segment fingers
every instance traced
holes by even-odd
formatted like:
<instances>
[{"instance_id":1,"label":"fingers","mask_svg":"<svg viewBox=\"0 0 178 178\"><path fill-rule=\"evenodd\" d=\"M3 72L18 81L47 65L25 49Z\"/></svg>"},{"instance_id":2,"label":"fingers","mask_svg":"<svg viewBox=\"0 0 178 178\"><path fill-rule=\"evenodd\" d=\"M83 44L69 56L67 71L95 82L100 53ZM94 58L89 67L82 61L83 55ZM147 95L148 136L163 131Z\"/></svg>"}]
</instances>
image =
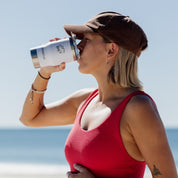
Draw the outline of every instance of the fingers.
<instances>
[{"instance_id":1,"label":"fingers","mask_svg":"<svg viewBox=\"0 0 178 178\"><path fill-rule=\"evenodd\" d=\"M67 174L68 178L77 178L78 176L78 174L77 173L67 172Z\"/></svg>"},{"instance_id":2,"label":"fingers","mask_svg":"<svg viewBox=\"0 0 178 178\"><path fill-rule=\"evenodd\" d=\"M59 65L55 66L51 66L47 67L50 73L51 72L52 73L61 71L65 69L65 63L64 62Z\"/></svg>"},{"instance_id":3,"label":"fingers","mask_svg":"<svg viewBox=\"0 0 178 178\"><path fill-rule=\"evenodd\" d=\"M59 65L55 66L49 66L40 68L40 73L41 73L45 76L46 75L50 76L52 73L61 71L65 69L65 63L64 62Z\"/></svg>"},{"instance_id":4,"label":"fingers","mask_svg":"<svg viewBox=\"0 0 178 178\"><path fill-rule=\"evenodd\" d=\"M52 39L48 40L51 41L49 42L56 41L60 40L60 38L55 37L57 38Z\"/></svg>"},{"instance_id":5,"label":"fingers","mask_svg":"<svg viewBox=\"0 0 178 178\"><path fill-rule=\"evenodd\" d=\"M69 172L71 171L67 172L67 174L68 178L78 178L82 177L83 174L81 173L86 173L88 170L85 168L77 164L75 164L73 165L76 170L76 172Z\"/></svg>"},{"instance_id":6,"label":"fingers","mask_svg":"<svg viewBox=\"0 0 178 178\"><path fill-rule=\"evenodd\" d=\"M61 64L56 67L58 67L58 71L61 71L65 69L65 63L64 62L62 63Z\"/></svg>"},{"instance_id":7,"label":"fingers","mask_svg":"<svg viewBox=\"0 0 178 178\"><path fill-rule=\"evenodd\" d=\"M68 178L85 178L83 177L88 178L95 178L95 177L91 171L90 173L90 169L89 171L86 167L84 167L78 164L75 164L73 165L76 171L77 172L68 172L67 174Z\"/></svg>"},{"instance_id":8,"label":"fingers","mask_svg":"<svg viewBox=\"0 0 178 178\"><path fill-rule=\"evenodd\" d=\"M62 39L57 37L53 39L48 40L51 42L60 40ZM63 38L66 39L66 37Z\"/></svg>"},{"instance_id":9,"label":"fingers","mask_svg":"<svg viewBox=\"0 0 178 178\"><path fill-rule=\"evenodd\" d=\"M76 170L80 172L84 172L88 171L87 168L84 167L78 164L75 164L73 165Z\"/></svg>"},{"instance_id":10,"label":"fingers","mask_svg":"<svg viewBox=\"0 0 178 178\"><path fill-rule=\"evenodd\" d=\"M80 173L76 174L79 175L78 178L79 178L80 175L81 178L85 177L86 178L95 178L94 174L87 168L83 166L78 164L75 164L73 165L75 169Z\"/></svg>"}]
</instances>

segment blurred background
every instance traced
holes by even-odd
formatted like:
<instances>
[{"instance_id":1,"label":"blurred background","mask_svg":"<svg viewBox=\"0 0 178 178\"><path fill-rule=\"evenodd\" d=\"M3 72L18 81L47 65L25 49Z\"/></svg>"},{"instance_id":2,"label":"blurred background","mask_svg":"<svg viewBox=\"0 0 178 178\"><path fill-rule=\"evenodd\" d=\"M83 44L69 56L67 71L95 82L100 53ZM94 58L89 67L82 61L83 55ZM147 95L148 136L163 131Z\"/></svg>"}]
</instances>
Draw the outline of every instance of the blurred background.
<instances>
[{"instance_id":1,"label":"blurred background","mask_svg":"<svg viewBox=\"0 0 178 178\"><path fill-rule=\"evenodd\" d=\"M67 36L63 28L63 24L83 24L96 14L105 11L115 11L129 16L139 24L145 32L148 38L148 48L141 56L139 60L139 77L142 82L146 92L152 96L156 103L163 122L169 133L169 139L171 143L175 143L175 138L177 134L178 122L178 72L177 68L178 64L178 33L178 12L177 10L178 4L177 0L164 1L160 0L151 0L143 2L142 0L127 0L123 1L117 0L92 0L88 1L78 0L74 1L70 0L61 1L57 0L13 0L15 1L8 0L4 1L0 0L0 75L1 77L0 100L0 160L3 165L11 163L45 163L67 165L63 151L63 146L71 126L67 127L31 128L27 128L20 123L19 120L25 98L37 73L37 69L34 70L29 49L47 42L54 37L58 37L62 38ZM78 64L74 62L67 64L66 70L52 75L45 97L45 104L50 103L60 99L81 88L98 87L93 77L89 75L80 74L78 70ZM53 156L49 155L45 157L51 148ZM177 160L177 154L174 150L174 154Z\"/></svg>"},{"instance_id":2,"label":"blurred background","mask_svg":"<svg viewBox=\"0 0 178 178\"><path fill-rule=\"evenodd\" d=\"M139 77L145 87L145 91L149 93L155 100L158 106L161 116L166 127L178 127L178 109L177 105L178 95L178 72L177 68L178 64L178 33L178 13L177 9L178 5L178 0L163 1L159 0L156 1L152 0L145 2L138 0L133 1L129 0L124 1L116 0L112 0L108 1L104 0L92 0L88 1L76 0L77 1L69 0L62 1L56 0L33 0L29 1L25 0L5 0L7 1L0 0L0 19L1 25L0 32L0 37L1 41L0 46L1 55L0 60L1 63L0 68L1 81L0 98L0 127L22 127L18 120L23 104L26 95L38 71L33 68L29 49L47 42L54 37L68 37L63 28L63 24L83 24L96 14L102 11L116 11L129 16L137 22L144 30L147 35L149 43L149 47L141 56L139 60ZM81 88L90 87L97 87L96 83L92 76L81 74L78 71L78 67L77 63L72 63L67 65L67 69L60 73L54 74L50 81L44 102L49 103L55 101Z\"/></svg>"}]
</instances>

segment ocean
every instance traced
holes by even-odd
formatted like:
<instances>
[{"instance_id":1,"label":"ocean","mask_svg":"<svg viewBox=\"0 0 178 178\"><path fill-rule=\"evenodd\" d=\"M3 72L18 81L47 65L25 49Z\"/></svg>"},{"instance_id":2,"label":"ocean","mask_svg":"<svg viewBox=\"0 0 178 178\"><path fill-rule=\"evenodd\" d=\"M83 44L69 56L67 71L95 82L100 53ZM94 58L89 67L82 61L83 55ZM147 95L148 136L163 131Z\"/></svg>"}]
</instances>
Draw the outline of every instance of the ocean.
<instances>
[{"instance_id":1,"label":"ocean","mask_svg":"<svg viewBox=\"0 0 178 178\"><path fill-rule=\"evenodd\" d=\"M12 175L14 171L17 173L17 171L28 173L30 174L32 170L39 173L47 171L49 173L47 174L62 171L69 169L67 162L64 155L64 147L66 139L69 133L71 128L62 127L56 128L33 128L11 129L0 129L0 177L2 173L4 174L10 171ZM178 169L178 129L166 129L167 134L169 142L176 164Z\"/></svg>"}]
</instances>

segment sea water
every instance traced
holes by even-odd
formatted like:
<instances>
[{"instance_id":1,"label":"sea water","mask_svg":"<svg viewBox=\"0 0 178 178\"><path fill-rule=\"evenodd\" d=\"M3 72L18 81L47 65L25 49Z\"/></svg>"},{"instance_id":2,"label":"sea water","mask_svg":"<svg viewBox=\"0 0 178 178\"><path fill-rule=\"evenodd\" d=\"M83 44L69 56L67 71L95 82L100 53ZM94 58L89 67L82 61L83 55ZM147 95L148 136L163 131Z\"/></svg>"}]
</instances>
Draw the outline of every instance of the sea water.
<instances>
[{"instance_id":1,"label":"sea water","mask_svg":"<svg viewBox=\"0 0 178 178\"><path fill-rule=\"evenodd\" d=\"M34 129L0 129L0 162L4 162L29 163L33 163L54 164L67 164L64 154L64 147L65 141L69 133L70 129L38 129L32 128Z\"/></svg>"},{"instance_id":2,"label":"sea water","mask_svg":"<svg viewBox=\"0 0 178 178\"><path fill-rule=\"evenodd\" d=\"M35 166L33 165L38 165L37 172L43 172L48 170L48 174L51 170L51 173L59 172L59 166L62 171L68 169L68 165L64 155L64 147L66 139L72 127L67 128L63 127L57 128L34 128L12 129L0 129L0 168L1 166L0 173L8 170L10 166L12 171L17 171L16 165L20 165L21 171L34 170ZM178 169L178 129L166 129L167 134L170 145L176 164ZM41 164L41 169L39 168ZM31 165L31 170L30 168Z\"/></svg>"}]
</instances>

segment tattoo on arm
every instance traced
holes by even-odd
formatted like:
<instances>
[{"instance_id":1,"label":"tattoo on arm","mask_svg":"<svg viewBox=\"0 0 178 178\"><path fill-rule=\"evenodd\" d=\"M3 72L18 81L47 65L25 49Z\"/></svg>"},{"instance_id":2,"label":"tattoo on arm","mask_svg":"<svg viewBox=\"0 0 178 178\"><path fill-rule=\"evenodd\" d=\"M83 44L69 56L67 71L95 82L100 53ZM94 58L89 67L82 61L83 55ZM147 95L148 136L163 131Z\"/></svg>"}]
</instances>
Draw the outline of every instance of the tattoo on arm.
<instances>
[{"instance_id":1,"label":"tattoo on arm","mask_svg":"<svg viewBox=\"0 0 178 178\"><path fill-rule=\"evenodd\" d=\"M158 176L158 175L162 175L162 174L158 168L154 165L153 166L153 175Z\"/></svg>"}]
</instances>

